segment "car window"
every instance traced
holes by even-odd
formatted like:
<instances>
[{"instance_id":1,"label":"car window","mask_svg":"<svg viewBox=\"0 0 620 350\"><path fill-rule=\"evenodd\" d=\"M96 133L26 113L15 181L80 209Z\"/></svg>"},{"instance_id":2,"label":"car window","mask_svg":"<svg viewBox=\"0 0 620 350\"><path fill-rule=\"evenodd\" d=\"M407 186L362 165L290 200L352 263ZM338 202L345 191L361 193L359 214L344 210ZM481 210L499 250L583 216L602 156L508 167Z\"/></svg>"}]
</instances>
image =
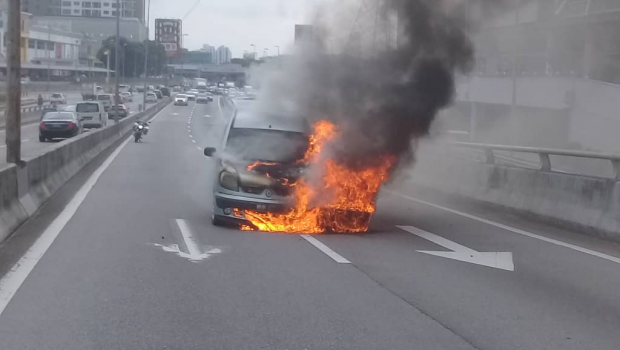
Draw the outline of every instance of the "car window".
<instances>
[{"instance_id":1,"label":"car window","mask_svg":"<svg viewBox=\"0 0 620 350\"><path fill-rule=\"evenodd\" d=\"M98 95L97 98L98 100L107 101L111 100L111 99L110 95Z\"/></svg>"},{"instance_id":2,"label":"car window","mask_svg":"<svg viewBox=\"0 0 620 350\"><path fill-rule=\"evenodd\" d=\"M45 115L43 119L46 120L61 120L74 119L74 117L73 113L61 112L50 112L46 114Z\"/></svg>"},{"instance_id":3,"label":"car window","mask_svg":"<svg viewBox=\"0 0 620 350\"><path fill-rule=\"evenodd\" d=\"M52 94L53 99L54 98L58 98L62 97L61 94L60 94L54 93L56 94Z\"/></svg>"},{"instance_id":4,"label":"car window","mask_svg":"<svg viewBox=\"0 0 620 350\"><path fill-rule=\"evenodd\" d=\"M302 158L308 146L308 138L304 133L286 131L240 128L231 128L225 149L225 154L235 158L240 158L251 161L256 160L279 162L291 162Z\"/></svg>"},{"instance_id":5,"label":"car window","mask_svg":"<svg viewBox=\"0 0 620 350\"><path fill-rule=\"evenodd\" d=\"M86 113L99 112L99 105L95 103L82 103L77 105L76 110L78 112L82 113Z\"/></svg>"}]
</instances>

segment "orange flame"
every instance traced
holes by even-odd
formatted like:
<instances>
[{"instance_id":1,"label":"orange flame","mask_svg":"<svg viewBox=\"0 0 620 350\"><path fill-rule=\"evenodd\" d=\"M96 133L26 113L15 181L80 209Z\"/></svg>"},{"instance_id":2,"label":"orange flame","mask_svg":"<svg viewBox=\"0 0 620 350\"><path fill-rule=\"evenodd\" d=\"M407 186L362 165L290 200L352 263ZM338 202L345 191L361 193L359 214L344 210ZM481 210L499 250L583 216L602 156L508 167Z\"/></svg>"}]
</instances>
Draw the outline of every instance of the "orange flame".
<instances>
[{"instance_id":1,"label":"orange flame","mask_svg":"<svg viewBox=\"0 0 620 350\"><path fill-rule=\"evenodd\" d=\"M369 168L358 170L351 169L331 158L323 152L325 145L341 136L333 123L321 121L314 125L314 132L310 137L309 148L300 162L311 165L312 169L318 171L318 181L310 181L306 179L301 179L289 186L294 187L294 203L292 208L289 212L281 214L246 211L245 216L258 230L270 232L288 232L312 234L322 233L329 229L336 232L364 232L368 230L371 216L376 207L376 196L381 186L388 178L391 170L396 161L395 157L387 156L380 160L376 166Z\"/></svg>"}]
</instances>

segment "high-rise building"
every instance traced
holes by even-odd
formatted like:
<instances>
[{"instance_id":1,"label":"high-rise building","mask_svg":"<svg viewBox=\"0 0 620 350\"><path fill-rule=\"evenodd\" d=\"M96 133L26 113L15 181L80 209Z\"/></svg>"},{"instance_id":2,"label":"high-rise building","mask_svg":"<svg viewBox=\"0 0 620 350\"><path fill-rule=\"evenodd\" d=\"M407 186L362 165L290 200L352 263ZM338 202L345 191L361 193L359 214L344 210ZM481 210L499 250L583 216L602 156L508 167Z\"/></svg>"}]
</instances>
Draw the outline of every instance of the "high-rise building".
<instances>
[{"instance_id":1,"label":"high-rise building","mask_svg":"<svg viewBox=\"0 0 620 350\"><path fill-rule=\"evenodd\" d=\"M22 11L32 14L36 16L52 16L61 14L61 0L21 0Z\"/></svg>"},{"instance_id":2,"label":"high-rise building","mask_svg":"<svg viewBox=\"0 0 620 350\"><path fill-rule=\"evenodd\" d=\"M63 16L86 17L116 17L117 13L116 5L116 0L91 0L87 1L65 0L21 0L22 10L37 16ZM123 18L137 18L143 22L144 20L144 4L145 0L120 0L121 13L119 14Z\"/></svg>"},{"instance_id":3,"label":"high-rise building","mask_svg":"<svg viewBox=\"0 0 620 350\"><path fill-rule=\"evenodd\" d=\"M216 50L215 55L214 63L219 64L223 64L228 63L232 60L232 55L231 51L228 47L224 46L221 46Z\"/></svg>"}]
</instances>

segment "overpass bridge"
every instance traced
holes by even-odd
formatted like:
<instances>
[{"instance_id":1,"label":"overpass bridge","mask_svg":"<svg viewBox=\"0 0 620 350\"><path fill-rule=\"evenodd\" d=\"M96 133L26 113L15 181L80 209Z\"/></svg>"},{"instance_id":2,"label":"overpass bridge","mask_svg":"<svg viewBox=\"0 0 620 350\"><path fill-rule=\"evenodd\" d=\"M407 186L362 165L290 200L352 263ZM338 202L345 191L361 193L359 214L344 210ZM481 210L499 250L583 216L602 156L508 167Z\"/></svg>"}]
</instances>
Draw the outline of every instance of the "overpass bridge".
<instances>
[{"instance_id":1,"label":"overpass bridge","mask_svg":"<svg viewBox=\"0 0 620 350\"><path fill-rule=\"evenodd\" d=\"M176 75L180 75L187 78L204 78L210 81L240 81L244 82L246 77L247 69L238 64L228 63L230 64L223 64L219 65L215 64L169 64L167 67L173 71Z\"/></svg>"}]
</instances>

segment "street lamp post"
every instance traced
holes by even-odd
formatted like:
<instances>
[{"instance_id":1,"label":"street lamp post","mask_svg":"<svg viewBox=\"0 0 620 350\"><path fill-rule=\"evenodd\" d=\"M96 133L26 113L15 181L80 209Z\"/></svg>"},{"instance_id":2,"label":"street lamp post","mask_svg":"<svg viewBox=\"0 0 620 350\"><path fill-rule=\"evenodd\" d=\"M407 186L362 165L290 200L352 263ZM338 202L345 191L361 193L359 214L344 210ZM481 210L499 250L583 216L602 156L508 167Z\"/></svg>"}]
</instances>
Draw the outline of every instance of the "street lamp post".
<instances>
[{"instance_id":1,"label":"street lamp post","mask_svg":"<svg viewBox=\"0 0 620 350\"><path fill-rule=\"evenodd\" d=\"M148 4L145 10L147 11L147 18L146 35L145 48L144 71L144 82L143 99L143 103L142 108L145 109L146 105L147 80L148 66L148 55L149 35L150 13L150 4L151 4L150 0L148 0Z\"/></svg>"},{"instance_id":2,"label":"street lamp post","mask_svg":"<svg viewBox=\"0 0 620 350\"><path fill-rule=\"evenodd\" d=\"M249 45L252 47L253 47L253 59L256 60L257 58L256 45L254 44Z\"/></svg>"},{"instance_id":3,"label":"street lamp post","mask_svg":"<svg viewBox=\"0 0 620 350\"><path fill-rule=\"evenodd\" d=\"M120 0L116 0L116 28L115 51L115 99L114 103L115 109L114 119L115 123L118 123L119 99L120 99L119 92L119 63L120 41L120 13L121 11Z\"/></svg>"}]
</instances>

